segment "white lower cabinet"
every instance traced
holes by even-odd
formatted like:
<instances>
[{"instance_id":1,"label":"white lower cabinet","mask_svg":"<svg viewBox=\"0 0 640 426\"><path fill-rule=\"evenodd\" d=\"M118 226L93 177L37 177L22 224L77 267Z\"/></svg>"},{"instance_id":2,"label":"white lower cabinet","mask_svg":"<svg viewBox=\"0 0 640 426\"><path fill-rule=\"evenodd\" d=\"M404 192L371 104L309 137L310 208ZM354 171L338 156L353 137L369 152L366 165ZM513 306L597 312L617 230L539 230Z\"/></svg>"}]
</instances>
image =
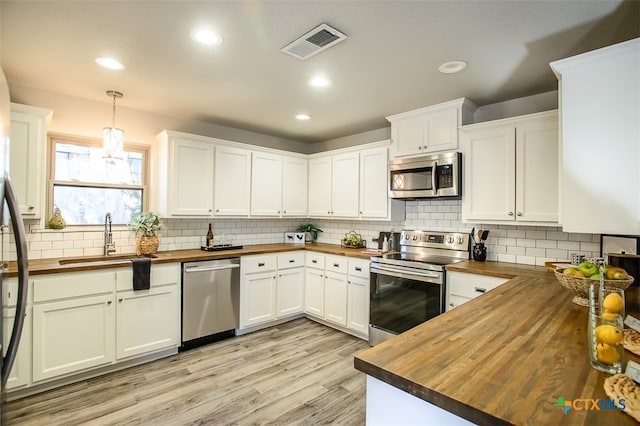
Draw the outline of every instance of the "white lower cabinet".
<instances>
[{"instance_id":1,"label":"white lower cabinet","mask_svg":"<svg viewBox=\"0 0 640 426\"><path fill-rule=\"evenodd\" d=\"M308 315L319 318L352 331L356 334L364 337L368 336L369 310L369 260L355 259L342 256L326 255L307 251L305 266L305 307L304 312Z\"/></svg>"},{"instance_id":2,"label":"white lower cabinet","mask_svg":"<svg viewBox=\"0 0 640 426\"><path fill-rule=\"evenodd\" d=\"M19 342L18 349L14 362L7 381L6 388L10 390L23 387L27 385L31 382L31 350L32 334L31 329L32 317L31 306L29 303L25 314L22 334ZM6 356L6 351L12 331L16 312L16 307L12 308L3 308L3 356Z\"/></svg>"},{"instance_id":3,"label":"white lower cabinet","mask_svg":"<svg viewBox=\"0 0 640 426\"><path fill-rule=\"evenodd\" d=\"M276 318L282 318L304 312L304 281L305 277L304 270L304 253L300 252L279 253L277 262L278 266L278 272L276 298Z\"/></svg>"},{"instance_id":4,"label":"white lower cabinet","mask_svg":"<svg viewBox=\"0 0 640 426\"><path fill-rule=\"evenodd\" d=\"M368 336L369 314L370 284L370 274L369 270L370 262L367 260L353 259L349 259L347 306L347 327L352 330Z\"/></svg>"},{"instance_id":5,"label":"white lower cabinet","mask_svg":"<svg viewBox=\"0 0 640 426\"><path fill-rule=\"evenodd\" d=\"M124 360L172 348L177 348L180 342L180 263L152 265L149 290L133 291L132 286L132 271L131 267L95 271L66 273L38 276L33 279L33 314L32 379L34 383L106 366Z\"/></svg>"},{"instance_id":6,"label":"white lower cabinet","mask_svg":"<svg viewBox=\"0 0 640 426\"><path fill-rule=\"evenodd\" d=\"M289 252L276 255L267 255L245 256L241 258L240 316L240 329L266 324L274 320L289 317L303 312L304 290L304 252Z\"/></svg>"},{"instance_id":7,"label":"white lower cabinet","mask_svg":"<svg viewBox=\"0 0 640 426\"><path fill-rule=\"evenodd\" d=\"M33 305L33 381L35 382L112 363L115 358L115 308L113 304L113 292L106 294L38 304Z\"/></svg>"},{"instance_id":8,"label":"white lower cabinet","mask_svg":"<svg viewBox=\"0 0 640 426\"><path fill-rule=\"evenodd\" d=\"M179 264L153 266L151 274L151 289L145 290L131 291L132 271L128 269L117 273L117 293L116 358L119 360L140 355L167 348L180 346L180 268Z\"/></svg>"},{"instance_id":9,"label":"white lower cabinet","mask_svg":"<svg viewBox=\"0 0 640 426\"><path fill-rule=\"evenodd\" d=\"M469 273L453 271L447 271L446 275L447 295L447 311L467 302L508 281L510 279Z\"/></svg>"},{"instance_id":10,"label":"white lower cabinet","mask_svg":"<svg viewBox=\"0 0 640 426\"><path fill-rule=\"evenodd\" d=\"M325 276L325 311L324 318L328 321L334 322L345 327L347 324L347 277L346 275L328 271Z\"/></svg>"}]
</instances>

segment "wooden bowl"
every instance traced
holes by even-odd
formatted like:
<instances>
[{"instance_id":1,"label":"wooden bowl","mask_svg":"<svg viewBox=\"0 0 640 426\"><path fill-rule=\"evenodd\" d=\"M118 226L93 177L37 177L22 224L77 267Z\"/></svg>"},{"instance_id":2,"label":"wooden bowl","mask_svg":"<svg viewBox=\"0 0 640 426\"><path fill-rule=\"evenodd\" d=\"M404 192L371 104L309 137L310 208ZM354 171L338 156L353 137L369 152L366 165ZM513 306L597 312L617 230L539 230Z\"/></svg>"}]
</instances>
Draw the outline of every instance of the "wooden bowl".
<instances>
[{"instance_id":1,"label":"wooden bowl","mask_svg":"<svg viewBox=\"0 0 640 426\"><path fill-rule=\"evenodd\" d=\"M557 270L553 270L557 279L564 287L574 292L575 296L573 297L572 302L578 305L588 307L589 303L589 288L591 283L595 281L596 289L599 284L599 280L591 280L590 278L565 275ZM619 280L604 280L605 287L617 288L625 290L633 283L634 279L631 275L628 278Z\"/></svg>"}]
</instances>

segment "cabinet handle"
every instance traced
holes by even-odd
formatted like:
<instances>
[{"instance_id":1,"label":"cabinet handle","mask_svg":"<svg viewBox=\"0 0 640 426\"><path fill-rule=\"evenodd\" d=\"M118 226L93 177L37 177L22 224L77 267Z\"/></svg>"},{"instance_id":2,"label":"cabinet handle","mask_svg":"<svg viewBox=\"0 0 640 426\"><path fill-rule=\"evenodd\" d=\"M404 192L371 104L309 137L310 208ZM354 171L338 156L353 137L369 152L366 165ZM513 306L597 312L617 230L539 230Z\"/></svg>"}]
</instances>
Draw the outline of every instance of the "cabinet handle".
<instances>
[{"instance_id":1,"label":"cabinet handle","mask_svg":"<svg viewBox=\"0 0 640 426\"><path fill-rule=\"evenodd\" d=\"M337 268L337 267L341 266L337 263L333 263L333 266Z\"/></svg>"},{"instance_id":2,"label":"cabinet handle","mask_svg":"<svg viewBox=\"0 0 640 426\"><path fill-rule=\"evenodd\" d=\"M11 293L12 292L8 291L7 298L10 299L11 297Z\"/></svg>"},{"instance_id":3,"label":"cabinet handle","mask_svg":"<svg viewBox=\"0 0 640 426\"><path fill-rule=\"evenodd\" d=\"M484 293L487 291L485 288L475 287L475 291L477 292Z\"/></svg>"},{"instance_id":4,"label":"cabinet handle","mask_svg":"<svg viewBox=\"0 0 640 426\"><path fill-rule=\"evenodd\" d=\"M119 298L118 301L121 302L123 301L123 298Z\"/></svg>"},{"instance_id":5,"label":"cabinet handle","mask_svg":"<svg viewBox=\"0 0 640 426\"><path fill-rule=\"evenodd\" d=\"M106 303L109 305L113 304L112 303L112 301L110 300Z\"/></svg>"},{"instance_id":6,"label":"cabinet handle","mask_svg":"<svg viewBox=\"0 0 640 426\"><path fill-rule=\"evenodd\" d=\"M449 305L450 307L454 307L455 306L454 303L450 303Z\"/></svg>"},{"instance_id":7,"label":"cabinet handle","mask_svg":"<svg viewBox=\"0 0 640 426\"><path fill-rule=\"evenodd\" d=\"M362 270L362 268L360 267L355 267L355 270L359 272L363 271Z\"/></svg>"},{"instance_id":8,"label":"cabinet handle","mask_svg":"<svg viewBox=\"0 0 640 426\"><path fill-rule=\"evenodd\" d=\"M294 263L295 261L295 259L291 259L290 258L289 263Z\"/></svg>"},{"instance_id":9,"label":"cabinet handle","mask_svg":"<svg viewBox=\"0 0 640 426\"><path fill-rule=\"evenodd\" d=\"M313 258L312 263L317 264L318 262L318 261L314 259Z\"/></svg>"},{"instance_id":10,"label":"cabinet handle","mask_svg":"<svg viewBox=\"0 0 640 426\"><path fill-rule=\"evenodd\" d=\"M513 216L515 214L511 211L509 211L508 214L509 216Z\"/></svg>"},{"instance_id":11,"label":"cabinet handle","mask_svg":"<svg viewBox=\"0 0 640 426\"><path fill-rule=\"evenodd\" d=\"M523 215L522 212L517 212L517 216L522 216Z\"/></svg>"},{"instance_id":12,"label":"cabinet handle","mask_svg":"<svg viewBox=\"0 0 640 426\"><path fill-rule=\"evenodd\" d=\"M259 264L258 262L258 267L262 267L265 266L265 263L261 262Z\"/></svg>"},{"instance_id":13,"label":"cabinet handle","mask_svg":"<svg viewBox=\"0 0 640 426\"><path fill-rule=\"evenodd\" d=\"M33 210L35 207L31 205L29 206L28 207L29 210Z\"/></svg>"}]
</instances>

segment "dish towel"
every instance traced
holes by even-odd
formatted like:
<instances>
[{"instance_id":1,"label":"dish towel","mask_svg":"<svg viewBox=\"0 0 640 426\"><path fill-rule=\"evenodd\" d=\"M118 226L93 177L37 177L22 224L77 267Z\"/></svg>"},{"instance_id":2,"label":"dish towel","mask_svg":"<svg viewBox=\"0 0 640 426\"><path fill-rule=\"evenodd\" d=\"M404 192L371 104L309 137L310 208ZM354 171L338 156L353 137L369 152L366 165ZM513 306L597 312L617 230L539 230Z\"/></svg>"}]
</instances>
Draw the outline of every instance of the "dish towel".
<instances>
[{"instance_id":1,"label":"dish towel","mask_svg":"<svg viewBox=\"0 0 640 426\"><path fill-rule=\"evenodd\" d=\"M150 289L150 275L151 259L146 257L132 259L133 267L133 289L137 291L138 290L146 290Z\"/></svg>"}]
</instances>

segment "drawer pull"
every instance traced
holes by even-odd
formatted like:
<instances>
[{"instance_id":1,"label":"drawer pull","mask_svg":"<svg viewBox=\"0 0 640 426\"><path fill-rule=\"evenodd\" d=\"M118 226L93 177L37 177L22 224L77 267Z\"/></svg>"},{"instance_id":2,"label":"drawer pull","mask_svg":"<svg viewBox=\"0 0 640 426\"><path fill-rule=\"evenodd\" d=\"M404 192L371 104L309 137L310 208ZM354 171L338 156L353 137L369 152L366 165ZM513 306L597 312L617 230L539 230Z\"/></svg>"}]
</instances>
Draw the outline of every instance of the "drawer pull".
<instances>
[{"instance_id":1,"label":"drawer pull","mask_svg":"<svg viewBox=\"0 0 640 426\"><path fill-rule=\"evenodd\" d=\"M485 293L487 290L485 288L475 287L475 291L481 293Z\"/></svg>"},{"instance_id":2,"label":"drawer pull","mask_svg":"<svg viewBox=\"0 0 640 426\"><path fill-rule=\"evenodd\" d=\"M295 261L295 259L291 259L290 258L289 263L294 263Z\"/></svg>"},{"instance_id":3,"label":"drawer pull","mask_svg":"<svg viewBox=\"0 0 640 426\"><path fill-rule=\"evenodd\" d=\"M317 264L318 262L318 260L314 259L313 258L312 263Z\"/></svg>"},{"instance_id":4,"label":"drawer pull","mask_svg":"<svg viewBox=\"0 0 640 426\"><path fill-rule=\"evenodd\" d=\"M265 264L264 262L260 262L259 264L258 262L258 267L262 267L266 265Z\"/></svg>"},{"instance_id":5,"label":"drawer pull","mask_svg":"<svg viewBox=\"0 0 640 426\"><path fill-rule=\"evenodd\" d=\"M355 269L357 272L361 272L362 270L362 268L360 267L355 267Z\"/></svg>"},{"instance_id":6,"label":"drawer pull","mask_svg":"<svg viewBox=\"0 0 640 426\"><path fill-rule=\"evenodd\" d=\"M113 304L112 303L112 301L110 300L106 303L109 305Z\"/></svg>"},{"instance_id":7,"label":"drawer pull","mask_svg":"<svg viewBox=\"0 0 640 426\"><path fill-rule=\"evenodd\" d=\"M337 268L340 266L338 263L333 263L333 266Z\"/></svg>"}]
</instances>

